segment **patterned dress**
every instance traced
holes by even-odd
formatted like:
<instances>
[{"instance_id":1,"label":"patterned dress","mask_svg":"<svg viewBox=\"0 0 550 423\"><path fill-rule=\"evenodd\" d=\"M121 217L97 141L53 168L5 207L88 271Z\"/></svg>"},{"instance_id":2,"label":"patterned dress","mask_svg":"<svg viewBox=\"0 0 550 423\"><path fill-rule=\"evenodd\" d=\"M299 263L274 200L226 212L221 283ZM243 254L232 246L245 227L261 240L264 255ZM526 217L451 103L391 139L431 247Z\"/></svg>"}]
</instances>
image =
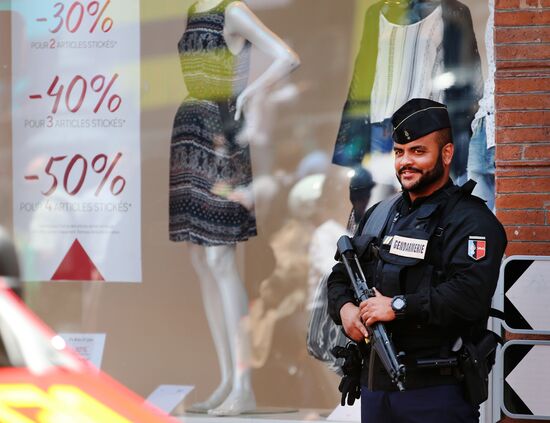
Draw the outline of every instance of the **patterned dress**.
<instances>
[{"instance_id":1,"label":"patterned dress","mask_svg":"<svg viewBox=\"0 0 550 423\"><path fill-rule=\"evenodd\" d=\"M233 55L228 48L223 35L226 8L233 0L223 0L218 6L203 12L197 12L194 5L190 10L186 29L178 45L183 76L189 94L177 111L172 132L170 167L169 234L171 241L187 241L207 246L232 244L256 235L256 222L254 213L237 202L231 201L226 197L233 190L249 186L252 182L252 174L249 148L240 146L237 142L237 136L243 125L243 121L234 121L236 98L247 85L251 44L247 44L238 55Z\"/></svg>"}]
</instances>

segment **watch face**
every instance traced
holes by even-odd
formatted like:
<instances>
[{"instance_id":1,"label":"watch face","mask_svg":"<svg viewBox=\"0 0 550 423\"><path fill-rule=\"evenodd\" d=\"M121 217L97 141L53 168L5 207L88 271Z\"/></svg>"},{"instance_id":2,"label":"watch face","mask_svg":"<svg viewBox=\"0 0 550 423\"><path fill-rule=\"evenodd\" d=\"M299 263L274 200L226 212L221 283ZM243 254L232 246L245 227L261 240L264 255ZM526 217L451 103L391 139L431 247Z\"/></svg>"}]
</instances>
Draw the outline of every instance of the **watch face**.
<instances>
[{"instance_id":1,"label":"watch face","mask_svg":"<svg viewBox=\"0 0 550 423\"><path fill-rule=\"evenodd\" d=\"M402 298L398 297L394 299L392 305L395 310L399 311L403 309L405 305L405 301Z\"/></svg>"}]
</instances>

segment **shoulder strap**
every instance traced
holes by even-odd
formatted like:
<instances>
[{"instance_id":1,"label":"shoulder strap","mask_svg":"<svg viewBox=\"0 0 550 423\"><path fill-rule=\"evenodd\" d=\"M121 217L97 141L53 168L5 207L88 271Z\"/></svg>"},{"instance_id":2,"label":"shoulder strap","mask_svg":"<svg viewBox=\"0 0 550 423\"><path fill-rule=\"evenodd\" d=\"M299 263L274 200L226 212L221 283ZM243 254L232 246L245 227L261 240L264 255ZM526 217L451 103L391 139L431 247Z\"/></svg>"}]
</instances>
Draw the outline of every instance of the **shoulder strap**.
<instances>
[{"instance_id":1,"label":"shoulder strap","mask_svg":"<svg viewBox=\"0 0 550 423\"><path fill-rule=\"evenodd\" d=\"M492 317L500 319L504 321L505 319L505 315L503 311L493 308L491 308L489 312L489 316Z\"/></svg>"},{"instance_id":2,"label":"shoulder strap","mask_svg":"<svg viewBox=\"0 0 550 423\"><path fill-rule=\"evenodd\" d=\"M447 195L450 197L447 203L443 209L441 216L444 216L451 211L464 196L470 196L476 184L476 182L470 179L460 187L452 187L455 189L448 190Z\"/></svg>"},{"instance_id":3,"label":"shoulder strap","mask_svg":"<svg viewBox=\"0 0 550 423\"><path fill-rule=\"evenodd\" d=\"M361 235L371 236L375 238L379 239L385 226L387 220L390 212L398 200L401 196L401 193L398 193L393 196L382 201L376 206L367 220L362 230Z\"/></svg>"}]
</instances>

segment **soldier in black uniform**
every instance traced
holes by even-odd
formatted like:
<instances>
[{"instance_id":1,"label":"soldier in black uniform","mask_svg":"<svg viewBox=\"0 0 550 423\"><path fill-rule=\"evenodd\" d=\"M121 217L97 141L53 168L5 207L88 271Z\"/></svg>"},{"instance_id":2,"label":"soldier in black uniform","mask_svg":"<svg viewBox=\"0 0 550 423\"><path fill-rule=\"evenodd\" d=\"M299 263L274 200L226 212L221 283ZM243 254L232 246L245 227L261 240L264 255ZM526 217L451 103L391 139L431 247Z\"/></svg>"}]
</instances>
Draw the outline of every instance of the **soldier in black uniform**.
<instances>
[{"instance_id":1,"label":"soldier in black uniform","mask_svg":"<svg viewBox=\"0 0 550 423\"><path fill-rule=\"evenodd\" d=\"M396 175L402 187L402 194L394 199L383 226L382 235L373 240L362 235L362 229L377 205L367 211L353 240L366 276L376 288L376 296L357 305L344 265L336 264L328 280L329 312L334 321L342 326L348 336L359 344L368 334L365 326L383 321L397 351L405 352L405 363L415 363L422 359L454 357L465 342L477 342L485 330L507 240L503 227L482 200L470 195L473 185L468 183L461 187L455 186L449 177L454 148L446 105L425 99L413 99L400 108L392 117ZM477 422L479 417L478 407L466 401L460 373L456 368L423 368L407 365L406 390L399 393L374 352L363 359L360 379L363 423L416 423Z\"/></svg>"}]
</instances>

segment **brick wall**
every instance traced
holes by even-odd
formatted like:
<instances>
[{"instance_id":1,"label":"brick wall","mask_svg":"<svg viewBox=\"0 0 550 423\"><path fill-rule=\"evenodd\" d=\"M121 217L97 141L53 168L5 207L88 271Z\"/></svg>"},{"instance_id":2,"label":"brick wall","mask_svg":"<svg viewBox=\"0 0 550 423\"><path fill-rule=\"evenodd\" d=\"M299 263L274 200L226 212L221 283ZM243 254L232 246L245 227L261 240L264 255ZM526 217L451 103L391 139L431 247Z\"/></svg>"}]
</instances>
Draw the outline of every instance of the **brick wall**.
<instances>
[{"instance_id":1,"label":"brick wall","mask_svg":"<svg viewBox=\"0 0 550 423\"><path fill-rule=\"evenodd\" d=\"M497 62L496 85L497 132L496 161L497 170L496 181L497 198L496 202L497 214L506 228L509 240L508 255L517 254L550 255L550 39L550 0L496 0L495 11L495 53Z\"/></svg>"},{"instance_id":2,"label":"brick wall","mask_svg":"<svg viewBox=\"0 0 550 423\"><path fill-rule=\"evenodd\" d=\"M550 21L550 0L496 0L495 11L495 52L497 63L496 84L496 167L497 215L505 226L509 242L507 254L550 255ZM533 422L533 420L515 420L506 417L502 422Z\"/></svg>"}]
</instances>

